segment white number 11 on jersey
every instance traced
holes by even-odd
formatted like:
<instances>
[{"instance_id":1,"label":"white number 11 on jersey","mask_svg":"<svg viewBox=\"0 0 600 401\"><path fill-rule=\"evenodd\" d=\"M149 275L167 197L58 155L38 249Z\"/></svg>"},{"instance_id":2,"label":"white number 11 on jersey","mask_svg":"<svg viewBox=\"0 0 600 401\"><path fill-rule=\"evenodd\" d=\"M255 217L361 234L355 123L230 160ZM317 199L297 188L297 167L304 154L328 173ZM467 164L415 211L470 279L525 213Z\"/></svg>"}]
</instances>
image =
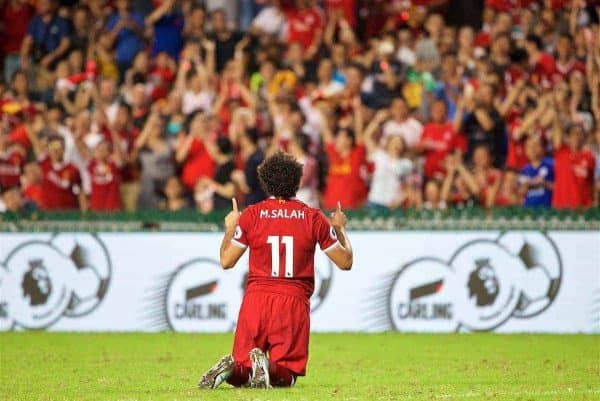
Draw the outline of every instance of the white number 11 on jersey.
<instances>
[{"instance_id":1,"label":"white number 11 on jersey","mask_svg":"<svg viewBox=\"0 0 600 401\"><path fill-rule=\"evenodd\" d=\"M285 277L293 277L293 236L267 236L267 243L271 245L272 267L272 277L279 277L280 267L280 242L285 245Z\"/></svg>"}]
</instances>

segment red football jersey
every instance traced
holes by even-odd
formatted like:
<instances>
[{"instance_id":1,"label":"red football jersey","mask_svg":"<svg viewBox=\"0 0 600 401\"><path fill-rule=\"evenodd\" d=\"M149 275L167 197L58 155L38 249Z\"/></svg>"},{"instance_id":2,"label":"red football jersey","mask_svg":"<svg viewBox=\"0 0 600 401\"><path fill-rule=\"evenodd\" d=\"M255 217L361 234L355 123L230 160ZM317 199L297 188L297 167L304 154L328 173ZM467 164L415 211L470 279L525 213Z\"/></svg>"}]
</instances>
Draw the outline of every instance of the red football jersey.
<instances>
[{"instance_id":1,"label":"red football jersey","mask_svg":"<svg viewBox=\"0 0 600 401\"><path fill-rule=\"evenodd\" d=\"M20 178L25 160L25 155L19 150L14 148L4 153L0 153L0 189L20 185Z\"/></svg>"},{"instance_id":2,"label":"red football jersey","mask_svg":"<svg viewBox=\"0 0 600 401\"><path fill-rule=\"evenodd\" d=\"M467 144L466 140L464 136L456 133L451 123L441 124L429 123L424 126L422 137L421 136L420 145L423 149L425 158L424 167L424 173L427 178L441 177L445 176L446 170L444 165L446 157L453 151L458 150L462 152L466 152Z\"/></svg>"},{"instance_id":3,"label":"red football jersey","mask_svg":"<svg viewBox=\"0 0 600 401\"><path fill-rule=\"evenodd\" d=\"M117 211L121 209L120 191L119 190L121 174L119 167L114 162L106 163L99 163L96 161L89 162L88 169L91 180L90 210L95 211Z\"/></svg>"},{"instance_id":4,"label":"red football jersey","mask_svg":"<svg viewBox=\"0 0 600 401\"><path fill-rule=\"evenodd\" d=\"M315 38L315 32L323 27L323 17L317 8L314 7L302 10L291 9L287 12L288 34L287 43L299 42L305 50L309 48L312 45Z\"/></svg>"},{"instance_id":5,"label":"red football jersey","mask_svg":"<svg viewBox=\"0 0 600 401\"><path fill-rule=\"evenodd\" d=\"M589 207L593 205L593 197L592 193L595 164L595 159L593 153L587 150L581 150L577 152L572 151L568 146L564 145L554 152L555 166L555 180L552 203L552 206L556 208L566 208Z\"/></svg>"},{"instance_id":6,"label":"red football jersey","mask_svg":"<svg viewBox=\"0 0 600 401\"><path fill-rule=\"evenodd\" d=\"M334 144L326 144L325 148L329 161L329 168L326 187L323 196L323 205L325 209L334 209L339 201L344 208L353 209L361 207L365 200L368 193L368 189L363 176L363 168L366 164L366 148L362 145L355 146L347 157L342 157L337 151Z\"/></svg>"},{"instance_id":7,"label":"red football jersey","mask_svg":"<svg viewBox=\"0 0 600 401\"><path fill-rule=\"evenodd\" d=\"M247 291L257 290L306 297L307 301L314 289L314 256L316 243L324 252L338 245L336 234L329 221L319 209L312 208L297 199L283 200L270 198L244 209L241 215L232 243L243 248L250 247L249 264L249 271Z\"/></svg>"},{"instance_id":8,"label":"red football jersey","mask_svg":"<svg viewBox=\"0 0 600 401\"><path fill-rule=\"evenodd\" d=\"M72 164L67 162L59 163L53 163L48 156L40 162L43 177L42 184L42 203L41 208L47 210L57 210L78 209L78 203L76 195L81 189L81 178L79 170Z\"/></svg>"},{"instance_id":9,"label":"red football jersey","mask_svg":"<svg viewBox=\"0 0 600 401\"><path fill-rule=\"evenodd\" d=\"M213 177L216 167L216 163L206 148L204 144L200 139L194 138L191 145L187 158L182 171L182 183L189 189L193 189L197 182L202 177Z\"/></svg>"}]
</instances>

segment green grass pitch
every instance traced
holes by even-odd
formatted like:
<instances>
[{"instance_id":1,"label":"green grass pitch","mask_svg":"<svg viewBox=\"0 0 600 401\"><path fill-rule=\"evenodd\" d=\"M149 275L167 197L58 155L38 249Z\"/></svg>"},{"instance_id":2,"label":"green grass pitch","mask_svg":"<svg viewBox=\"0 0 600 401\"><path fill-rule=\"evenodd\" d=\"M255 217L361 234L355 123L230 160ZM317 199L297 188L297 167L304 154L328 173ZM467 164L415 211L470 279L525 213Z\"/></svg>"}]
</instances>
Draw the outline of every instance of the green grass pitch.
<instances>
[{"instance_id":1,"label":"green grass pitch","mask_svg":"<svg viewBox=\"0 0 600 401\"><path fill-rule=\"evenodd\" d=\"M600 400L600 336L458 334L440 335L388 333L382 334L312 334L308 375L300 379L294 388L264 390L234 389L226 385L211 391L201 391L196 388L197 379L216 359L230 351L232 334L91 334L23 332L0 334L0 400L120 400L124 401L145 400L249 400L464 400Z\"/></svg>"}]
</instances>

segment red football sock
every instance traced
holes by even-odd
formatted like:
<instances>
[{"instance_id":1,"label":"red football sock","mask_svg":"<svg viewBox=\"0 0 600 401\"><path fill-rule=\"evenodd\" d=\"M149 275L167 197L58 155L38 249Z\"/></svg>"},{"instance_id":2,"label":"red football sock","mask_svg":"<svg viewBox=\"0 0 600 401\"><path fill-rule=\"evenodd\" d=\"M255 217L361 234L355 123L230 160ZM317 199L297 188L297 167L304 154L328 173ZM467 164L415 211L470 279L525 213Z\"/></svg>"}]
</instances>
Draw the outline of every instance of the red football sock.
<instances>
[{"instance_id":1,"label":"red football sock","mask_svg":"<svg viewBox=\"0 0 600 401\"><path fill-rule=\"evenodd\" d=\"M252 372L251 368L245 366L238 362L234 362L234 367L230 376L226 381L230 384L236 387L241 387L246 385L249 381Z\"/></svg>"},{"instance_id":2,"label":"red football sock","mask_svg":"<svg viewBox=\"0 0 600 401\"><path fill-rule=\"evenodd\" d=\"M293 372L286 368L274 363L270 363L269 368L270 382L273 387L289 387L293 385L296 380L296 376Z\"/></svg>"}]
</instances>

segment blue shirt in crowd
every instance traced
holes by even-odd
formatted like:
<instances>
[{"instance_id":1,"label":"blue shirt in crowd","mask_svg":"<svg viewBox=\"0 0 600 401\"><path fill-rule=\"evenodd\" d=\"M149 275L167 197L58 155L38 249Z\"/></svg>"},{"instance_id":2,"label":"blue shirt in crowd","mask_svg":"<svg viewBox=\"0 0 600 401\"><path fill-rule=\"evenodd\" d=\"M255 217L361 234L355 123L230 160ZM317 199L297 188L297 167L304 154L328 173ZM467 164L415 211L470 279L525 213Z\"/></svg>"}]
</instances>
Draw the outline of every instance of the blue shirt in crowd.
<instances>
[{"instance_id":1,"label":"blue shirt in crowd","mask_svg":"<svg viewBox=\"0 0 600 401\"><path fill-rule=\"evenodd\" d=\"M123 28L118 32L115 44L116 54L116 60L118 64L130 64L136 54L144 48L144 43L135 31L128 28ZM112 13L107 20L106 29L108 31L112 31L121 19L123 17L117 12ZM130 12L129 17L141 32L144 28L144 18L140 13L134 12Z\"/></svg>"},{"instance_id":2,"label":"blue shirt in crowd","mask_svg":"<svg viewBox=\"0 0 600 401\"><path fill-rule=\"evenodd\" d=\"M543 178L546 183L554 183L554 163L553 158L545 157L537 167L533 167L529 162L520 172L519 183L524 184L538 177ZM537 186L532 186L527 190L524 201L524 206L535 207L550 207L552 198L552 190L545 185L541 185Z\"/></svg>"},{"instance_id":3,"label":"blue shirt in crowd","mask_svg":"<svg viewBox=\"0 0 600 401\"><path fill-rule=\"evenodd\" d=\"M154 25L154 37L152 49L152 53L155 57L159 52L166 52L170 56L176 60L179 59L179 55L183 46L183 39L182 34L184 26L184 18L182 14L178 12L174 12L161 17Z\"/></svg>"},{"instance_id":4,"label":"blue shirt in crowd","mask_svg":"<svg viewBox=\"0 0 600 401\"><path fill-rule=\"evenodd\" d=\"M32 37L34 45L40 47L43 52L43 56L55 50L59 46L61 41L70 34L70 25L66 20L56 15L52 17L48 24L44 23L41 15L36 15L30 22L28 28L28 34Z\"/></svg>"}]
</instances>

